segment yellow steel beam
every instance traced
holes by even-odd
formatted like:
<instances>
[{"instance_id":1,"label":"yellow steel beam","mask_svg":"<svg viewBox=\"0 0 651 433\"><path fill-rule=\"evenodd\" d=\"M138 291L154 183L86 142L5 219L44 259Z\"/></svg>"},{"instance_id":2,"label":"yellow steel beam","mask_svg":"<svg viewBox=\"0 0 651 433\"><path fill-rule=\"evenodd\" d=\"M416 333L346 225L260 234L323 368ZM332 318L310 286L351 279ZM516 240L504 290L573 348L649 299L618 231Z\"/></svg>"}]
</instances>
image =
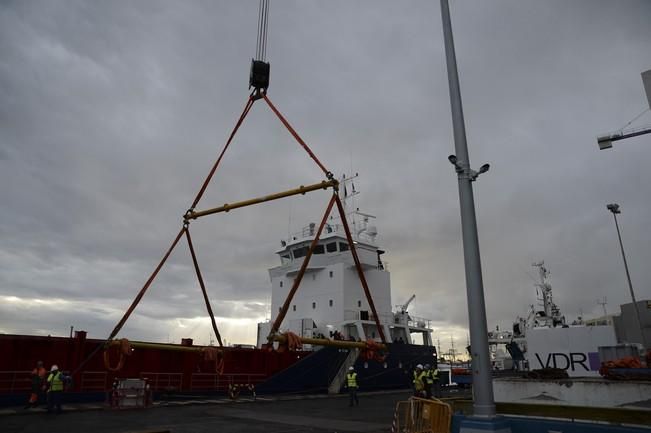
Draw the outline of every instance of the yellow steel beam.
<instances>
[{"instance_id":1,"label":"yellow steel beam","mask_svg":"<svg viewBox=\"0 0 651 433\"><path fill-rule=\"evenodd\" d=\"M207 348L201 346L186 346L174 344L157 343L133 341L129 341L130 346L134 348L177 351L196 352L200 352ZM367 349L367 343L347 340L337 340L313 338L299 337L300 341L304 344L306 344L335 347L353 349L353 348L362 349ZM282 334L277 334L272 337L272 341L277 341L281 343L286 343L287 337ZM108 345L117 346L121 344L120 340L112 340ZM386 350L387 346L378 342L377 348L381 350Z\"/></svg>"},{"instance_id":2,"label":"yellow steel beam","mask_svg":"<svg viewBox=\"0 0 651 433\"><path fill-rule=\"evenodd\" d=\"M152 349L165 350L176 351L197 352L202 352L205 348L201 346L186 346L173 344L155 343L133 341L129 341L129 345L134 348ZM109 345L113 346L117 346L121 345L120 340L112 340Z\"/></svg>"},{"instance_id":3,"label":"yellow steel beam","mask_svg":"<svg viewBox=\"0 0 651 433\"><path fill-rule=\"evenodd\" d=\"M227 212L234 209L248 206L282 198L305 193L321 189L333 188L337 188L339 183L336 179L333 179L305 186L301 186L297 188L265 196L242 201L230 204L225 204L222 206L201 211L190 211L183 217L186 221L190 219L196 219L203 216L223 212Z\"/></svg>"},{"instance_id":4,"label":"yellow steel beam","mask_svg":"<svg viewBox=\"0 0 651 433\"><path fill-rule=\"evenodd\" d=\"M337 340L313 338L299 337L301 343L306 344L325 346L354 349L352 348L367 349L367 342L361 342L345 340ZM284 344L287 340L286 336L282 334L276 334L271 337L271 339ZM379 342L376 347L381 350L386 350L387 346Z\"/></svg>"}]
</instances>

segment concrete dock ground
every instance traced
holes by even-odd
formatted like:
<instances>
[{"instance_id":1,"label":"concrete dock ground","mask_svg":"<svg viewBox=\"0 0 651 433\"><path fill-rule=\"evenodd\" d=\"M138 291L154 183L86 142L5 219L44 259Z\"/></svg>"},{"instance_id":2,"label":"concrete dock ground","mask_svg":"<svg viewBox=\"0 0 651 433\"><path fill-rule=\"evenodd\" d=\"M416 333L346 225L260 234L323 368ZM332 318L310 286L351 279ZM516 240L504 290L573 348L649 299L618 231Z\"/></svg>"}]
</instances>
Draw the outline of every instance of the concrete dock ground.
<instances>
[{"instance_id":1,"label":"concrete dock ground","mask_svg":"<svg viewBox=\"0 0 651 433\"><path fill-rule=\"evenodd\" d=\"M390 432L396 402L406 400L411 392L406 391L360 393L360 404L356 407L348 407L348 395L326 396L259 397L254 401L248 397L233 401L226 399L181 401L155 405L146 409L108 409L99 404L91 405L68 405L61 415L47 414L41 409L14 409L0 411L0 432L7 433L156 433L168 432L175 433L286 432L366 432L371 433Z\"/></svg>"}]
</instances>

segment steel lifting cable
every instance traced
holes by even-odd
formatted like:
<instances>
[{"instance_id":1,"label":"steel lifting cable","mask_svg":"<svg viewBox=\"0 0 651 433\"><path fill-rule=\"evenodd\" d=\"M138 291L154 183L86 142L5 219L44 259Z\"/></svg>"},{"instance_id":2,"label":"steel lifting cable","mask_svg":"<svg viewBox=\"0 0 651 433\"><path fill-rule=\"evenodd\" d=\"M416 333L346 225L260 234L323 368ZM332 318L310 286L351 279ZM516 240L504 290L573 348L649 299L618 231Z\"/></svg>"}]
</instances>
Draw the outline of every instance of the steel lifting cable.
<instances>
[{"instance_id":1,"label":"steel lifting cable","mask_svg":"<svg viewBox=\"0 0 651 433\"><path fill-rule=\"evenodd\" d=\"M269 4L269 0L262 0L265 4L265 8L263 33L262 56L262 61L266 61L267 44L268 24Z\"/></svg>"},{"instance_id":2,"label":"steel lifting cable","mask_svg":"<svg viewBox=\"0 0 651 433\"><path fill-rule=\"evenodd\" d=\"M266 61L266 47L267 43L268 21L269 4L269 0L260 0L259 5L258 31L256 45L256 60Z\"/></svg>"},{"instance_id":3,"label":"steel lifting cable","mask_svg":"<svg viewBox=\"0 0 651 433\"><path fill-rule=\"evenodd\" d=\"M262 16L262 12L263 0L260 0L259 5L259 13L258 22L256 44L256 52L255 59L257 60L261 60L260 57L261 34Z\"/></svg>"}]
</instances>

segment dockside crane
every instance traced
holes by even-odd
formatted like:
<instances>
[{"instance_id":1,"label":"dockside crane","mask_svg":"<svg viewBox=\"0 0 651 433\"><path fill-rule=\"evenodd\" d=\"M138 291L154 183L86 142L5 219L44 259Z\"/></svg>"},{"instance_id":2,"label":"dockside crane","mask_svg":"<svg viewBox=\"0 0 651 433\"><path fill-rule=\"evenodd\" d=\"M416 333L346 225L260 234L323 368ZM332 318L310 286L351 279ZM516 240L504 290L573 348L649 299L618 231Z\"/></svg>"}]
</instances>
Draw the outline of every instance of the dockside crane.
<instances>
[{"instance_id":1,"label":"dockside crane","mask_svg":"<svg viewBox=\"0 0 651 433\"><path fill-rule=\"evenodd\" d=\"M614 132L602 135L597 138L597 142L600 150L608 149L613 147L612 142L643 135L651 133L651 126L640 127L636 128L628 128L632 123L651 110L651 69L641 74L643 83L649 106L641 113L629 122L622 128Z\"/></svg>"}]
</instances>

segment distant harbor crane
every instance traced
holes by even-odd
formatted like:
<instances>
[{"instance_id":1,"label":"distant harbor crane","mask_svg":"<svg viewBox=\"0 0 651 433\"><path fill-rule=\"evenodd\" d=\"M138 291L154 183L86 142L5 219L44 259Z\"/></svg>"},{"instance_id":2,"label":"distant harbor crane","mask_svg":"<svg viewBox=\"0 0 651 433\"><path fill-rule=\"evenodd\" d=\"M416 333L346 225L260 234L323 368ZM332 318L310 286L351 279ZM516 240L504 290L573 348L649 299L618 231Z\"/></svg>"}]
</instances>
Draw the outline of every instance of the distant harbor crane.
<instances>
[{"instance_id":1,"label":"distant harbor crane","mask_svg":"<svg viewBox=\"0 0 651 433\"><path fill-rule=\"evenodd\" d=\"M600 150L612 148L612 142L643 135L651 133L651 127L648 126L634 129L625 129L631 124L649 111L651 110L651 69L641 74L649 106L650 107L646 109L632 120L627 123L624 127L617 131L600 136L596 139Z\"/></svg>"}]
</instances>

